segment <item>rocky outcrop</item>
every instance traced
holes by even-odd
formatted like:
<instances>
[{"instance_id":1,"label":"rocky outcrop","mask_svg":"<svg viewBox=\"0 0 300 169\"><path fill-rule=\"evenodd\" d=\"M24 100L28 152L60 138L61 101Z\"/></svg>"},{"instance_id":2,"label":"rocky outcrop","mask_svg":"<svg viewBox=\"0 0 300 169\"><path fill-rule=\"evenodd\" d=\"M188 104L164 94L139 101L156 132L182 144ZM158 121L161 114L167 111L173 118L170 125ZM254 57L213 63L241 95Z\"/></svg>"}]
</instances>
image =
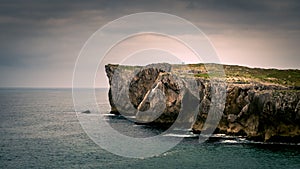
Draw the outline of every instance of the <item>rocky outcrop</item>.
<instances>
[{"instance_id":1,"label":"rocky outcrop","mask_svg":"<svg viewBox=\"0 0 300 169\"><path fill-rule=\"evenodd\" d=\"M300 130L299 126L300 124L300 115L297 108L300 98L300 91L278 90L262 90L254 89L250 86L245 87L239 85L233 86L227 90L227 95L226 104L223 117L218 127L218 132L227 134L238 135L244 135L251 139L267 141L278 141L299 142Z\"/></svg>"},{"instance_id":2,"label":"rocky outcrop","mask_svg":"<svg viewBox=\"0 0 300 169\"><path fill-rule=\"evenodd\" d=\"M110 82L109 99L111 106L111 112L117 114L136 116L137 123L146 123L158 125L164 127L169 127L176 121L177 127L188 128L192 128L195 133L202 132L209 129L209 125L204 125L208 117L218 110L222 110L222 114L216 114L214 119L218 119L218 124L214 133L222 133L230 135L242 135L248 138L263 141L271 141L300 142L300 91L294 86L286 86L276 83L266 83L265 81L248 78L244 81L238 78L231 76L222 80L222 77L214 78L207 78L205 74L194 74L207 71L200 70L195 65L187 67L183 66L164 64L153 64L145 67L132 66L106 65L106 72ZM226 66L225 74L230 67ZM210 109L217 110L211 112ZM222 104L222 98L225 98Z\"/></svg>"}]
</instances>

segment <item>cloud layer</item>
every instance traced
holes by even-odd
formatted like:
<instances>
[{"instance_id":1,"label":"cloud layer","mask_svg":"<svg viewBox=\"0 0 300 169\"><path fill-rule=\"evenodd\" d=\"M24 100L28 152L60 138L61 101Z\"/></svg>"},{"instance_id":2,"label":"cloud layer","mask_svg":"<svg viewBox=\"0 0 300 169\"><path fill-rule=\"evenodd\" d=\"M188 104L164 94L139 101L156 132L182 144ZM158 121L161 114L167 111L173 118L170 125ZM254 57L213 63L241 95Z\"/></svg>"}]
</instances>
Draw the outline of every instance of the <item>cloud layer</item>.
<instances>
[{"instance_id":1,"label":"cloud layer","mask_svg":"<svg viewBox=\"0 0 300 169\"><path fill-rule=\"evenodd\" d=\"M190 21L201 29L205 33L215 46L223 63L245 65L253 67L278 68L300 68L299 46L300 42L300 4L297 0L251 1L230 0L226 1L198 1L194 0L156 1L137 0L129 1L120 0L110 1L90 1L86 3L78 0L72 1L36 1L32 0L24 1L15 1L11 0L0 2L0 75L1 81L0 86L5 87L70 87L74 65L79 52L85 42L94 32L107 23L122 16L138 12L149 12L149 11L170 13L186 19ZM116 27L115 34L119 31Z\"/></svg>"}]
</instances>

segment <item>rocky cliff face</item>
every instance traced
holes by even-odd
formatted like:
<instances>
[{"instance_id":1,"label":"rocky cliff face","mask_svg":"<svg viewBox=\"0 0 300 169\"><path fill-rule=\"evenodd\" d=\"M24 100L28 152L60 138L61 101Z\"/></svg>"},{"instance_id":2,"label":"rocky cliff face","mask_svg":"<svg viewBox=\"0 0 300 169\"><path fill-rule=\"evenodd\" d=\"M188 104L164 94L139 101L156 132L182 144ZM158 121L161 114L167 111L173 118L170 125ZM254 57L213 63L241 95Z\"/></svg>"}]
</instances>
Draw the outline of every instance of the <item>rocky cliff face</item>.
<instances>
[{"instance_id":1,"label":"rocky cliff face","mask_svg":"<svg viewBox=\"0 0 300 169\"><path fill-rule=\"evenodd\" d=\"M219 117L216 113L216 119L221 118L214 133L222 133L230 135L242 135L248 138L263 141L271 141L300 142L300 91L295 82L291 80L285 83L281 79L277 79L268 77L264 79L251 77L251 68L246 68L247 76L241 76L245 73L243 67L235 67L224 66L227 77L222 81L215 80L212 83L212 78L209 78L203 65L191 65L187 66L181 65L157 64L153 64L145 67L137 67L110 65L106 65L106 72L109 79L110 87L109 95L112 113L125 115L136 116L137 123L146 123L170 127L176 120L181 128L192 128L195 133L204 131L210 128L204 125L209 115L210 109L217 107L224 111ZM224 107L217 101L223 97L225 98ZM299 77L300 71L294 70L293 76ZM217 93L219 98L212 100L212 95ZM218 88L225 88L224 92ZM237 71L238 75L233 76ZM259 71L253 68L253 71Z\"/></svg>"}]
</instances>

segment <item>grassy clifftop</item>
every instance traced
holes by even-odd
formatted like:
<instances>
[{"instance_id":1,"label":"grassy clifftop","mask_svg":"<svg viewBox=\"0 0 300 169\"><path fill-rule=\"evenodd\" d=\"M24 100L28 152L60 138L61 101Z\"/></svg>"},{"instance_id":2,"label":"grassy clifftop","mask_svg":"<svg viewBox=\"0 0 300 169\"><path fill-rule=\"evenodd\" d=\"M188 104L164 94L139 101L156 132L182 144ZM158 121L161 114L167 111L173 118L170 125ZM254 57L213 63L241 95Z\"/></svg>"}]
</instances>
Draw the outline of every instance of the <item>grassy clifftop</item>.
<instances>
[{"instance_id":1,"label":"grassy clifftop","mask_svg":"<svg viewBox=\"0 0 300 169\"><path fill-rule=\"evenodd\" d=\"M224 73L226 74L226 78L228 82L245 83L257 82L274 84L281 85L289 87L295 87L300 88L300 70L294 69L283 70L275 69L250 68L248 67L233 65L226 65L208 64L208 66L213 67L214 65L220 67L221 65L224 69ZM186 65L173 65L173 71L193 75L196 77L200 77L209 78L209 75L206 70L204 64L190 64Z\"/></svg>"},{"instance_id":2,"label":"grassy clifftop","mask_svg":"<svg viewBox=\"0 0 300 169\"><path fill-rule=\"evenodd\" d=\"M222 67L226 76L226 81L228 82L244 84L252 83L254 82L271 84L284 86L286 87L300 89L300 70L294 69L288 69L284 70L276 69L251 68L243 66L233 65L206 64L201 63L197 64L190 64L176 65L172 65L172 72L179 74L182 76L192 76L202 78L208 78L214 76L218 76L218 71L213 71L215 66L215 70L219 70ZM123 69L131 71L142 68L142 66L133 66L119 65ZM210 67L208 68L213 72L208 74L206 67Z\"/></svg>"}]
</instances>

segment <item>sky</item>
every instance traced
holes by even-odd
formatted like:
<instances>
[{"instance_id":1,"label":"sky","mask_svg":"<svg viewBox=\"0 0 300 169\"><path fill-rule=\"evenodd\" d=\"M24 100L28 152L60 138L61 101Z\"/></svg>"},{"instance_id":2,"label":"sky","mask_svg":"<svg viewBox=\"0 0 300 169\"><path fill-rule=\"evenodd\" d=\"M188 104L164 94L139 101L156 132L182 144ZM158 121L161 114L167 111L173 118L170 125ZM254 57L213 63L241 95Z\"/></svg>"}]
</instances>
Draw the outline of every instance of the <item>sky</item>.
<instances>
[{"instance_id":1,"label":"sky","mask_svg":"<svg viewBox=\"0 0 300 169\"><path fill-rule=\"evenodd\" d=\"M221 63L226 64L242 65L252 67L288 69L300 69L300 2L296 0L275 0L271 1L257 0L250 1L230 0L223 1L211 0L164 0L160 1L134 0L130 1L122 0L98 1L89 1L75 0L71 1L57 0L48 1L44 0L31 0L23 1L9 0L5 1L0 0L0 87L71 87L74 68L79 53L83 46L92 34L108 23L123 16L140 12L162 12L178 16L191 22L204 32L214 46L219 56ZM151 53L144 52L150 57ZM158 53L153 51L153 55ZM154 61L156 56L153 56Z\"/></svg>"}]
</instances>

